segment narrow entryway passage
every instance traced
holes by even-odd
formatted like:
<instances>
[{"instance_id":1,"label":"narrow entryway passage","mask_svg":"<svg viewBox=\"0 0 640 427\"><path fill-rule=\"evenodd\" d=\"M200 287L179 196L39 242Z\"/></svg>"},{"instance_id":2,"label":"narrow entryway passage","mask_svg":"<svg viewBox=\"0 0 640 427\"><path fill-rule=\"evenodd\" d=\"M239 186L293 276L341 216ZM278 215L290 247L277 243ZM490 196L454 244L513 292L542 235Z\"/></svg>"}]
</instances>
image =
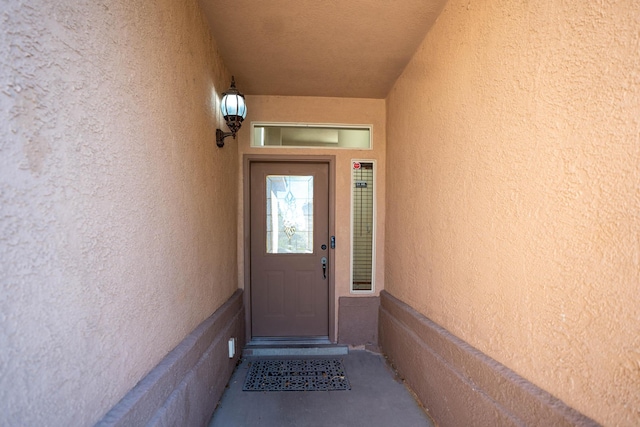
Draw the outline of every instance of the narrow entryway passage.
<instances>
[{"instance_id":1,"label":"narrow entryway passage","mask_svg":"<svg viewBox=\"0 0 640 427\"><path fill-rule=\"evenodd\" d=\"M320 391L243 391L243 386L251 362L257 358L244 358L230 379L229 386L213 416L209 427L269 426L323 427L327 426L370 427L404 426L433 427L433 423L401 382L397 380L380 355L364 351L351 351L348 355L340 356L352 390Z\"/></svg>"}]
</instances>

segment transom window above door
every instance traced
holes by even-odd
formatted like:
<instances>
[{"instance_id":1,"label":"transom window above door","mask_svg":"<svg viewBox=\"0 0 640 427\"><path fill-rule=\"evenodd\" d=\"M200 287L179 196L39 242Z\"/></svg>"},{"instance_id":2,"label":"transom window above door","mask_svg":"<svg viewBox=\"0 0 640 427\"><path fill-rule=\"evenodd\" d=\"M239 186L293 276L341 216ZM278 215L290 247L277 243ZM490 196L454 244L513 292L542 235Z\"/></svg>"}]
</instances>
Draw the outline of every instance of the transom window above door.
<instances>
[{"instance_id":1,"label":"transom window above door","mask_svg":"<svg viewBox=\"0 0 640 427\"><path fill-rule=\"evenodd\" d=\"M371 126L363 125L331 125L309 124L287 124L255 123L251 124L253 129L251 145L255 147L297 147L301 148L310 147L361 149L367 150L371 149Z\"/></svg>"}]
</instances>

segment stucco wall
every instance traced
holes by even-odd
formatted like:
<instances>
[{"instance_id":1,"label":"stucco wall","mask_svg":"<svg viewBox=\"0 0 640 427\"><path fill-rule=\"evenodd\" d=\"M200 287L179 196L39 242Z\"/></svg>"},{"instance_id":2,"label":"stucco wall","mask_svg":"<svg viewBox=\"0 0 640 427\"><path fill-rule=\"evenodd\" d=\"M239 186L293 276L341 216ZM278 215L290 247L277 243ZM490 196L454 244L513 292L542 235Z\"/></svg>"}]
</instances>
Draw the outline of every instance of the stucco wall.
<instances>
[{"instance_id":1,"label":"stucco wall","mask_svg":"<svg viewBox=\"0 0 640 427\"><path fill-rule=\"evenodd\" d=\"M217 149L213 138L219 115L214 109L215 94L227 89L230 77L218 55L196 1L129 2L124 0L59 2L34 0L25 2L5 1L0 6L0 151L0 425L88 425L95 422L204 319L213 313L236 289L237 152Z\"/></svg>"},{"instance_id":2,"label":"stucco wall","mask_svg":"<svg viewBox=\"0 0 640 427\"><path fill-rule=\"evenodd\" d=\"M631 426L640 424L640 31L640 3L634 1L534 2L451 0L388 96L386 290L445 328L595 420L607 425Z\"/></svg>"},{"instance_id":3,"label":"stucco wall","mask_svg":"<svg viewBox=\"0 0 640 427\"><path fill-rule=\"evenodd\" d=\"M384 247L385 147L386 143L385 116L385 100L373 99L304 97L266 96L251 96L246 97L248 112L244 127L238 134L238 147L241 157L245 154L294 155L336 155L336 161L336 225L335 274L335 304L341 296L350 295L350 260L351 254L350 229L351 183L351 159L376 159L376 188L377 206L375 294L384 288ZM251 147L251 121L262 122L295 123L346 124L372 125L372 150L362 150L315 148ZM243 262L244 250L242 223L239 223L239 283L244 283L244 266ZM242 197L240 193L240 211L243 212ZM238 179L243 179L241 170ZM363 296L372 296L371 292Z\"/></svg>"}]
</instances>

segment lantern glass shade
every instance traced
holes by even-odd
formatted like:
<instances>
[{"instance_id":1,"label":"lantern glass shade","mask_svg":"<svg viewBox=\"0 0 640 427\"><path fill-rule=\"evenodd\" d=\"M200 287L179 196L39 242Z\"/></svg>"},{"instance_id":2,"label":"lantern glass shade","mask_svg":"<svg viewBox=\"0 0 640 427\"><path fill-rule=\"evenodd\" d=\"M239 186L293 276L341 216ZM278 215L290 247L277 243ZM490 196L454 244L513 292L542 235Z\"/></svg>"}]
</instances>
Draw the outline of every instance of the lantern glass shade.
<instances>
[{"instance_id":1,"label":"lantern glass shade","mask_svg":"<svg viewBox=\"0 0 640 427\"><path fill-rule=\"evenodd\" d=\"M225 119L230 116L238 116L242 117L242 119L246 118L247 111L244 98L241 94L235 93L226 93L223 97L221 103L221 113Z\"/></svg>"}]
</instances>

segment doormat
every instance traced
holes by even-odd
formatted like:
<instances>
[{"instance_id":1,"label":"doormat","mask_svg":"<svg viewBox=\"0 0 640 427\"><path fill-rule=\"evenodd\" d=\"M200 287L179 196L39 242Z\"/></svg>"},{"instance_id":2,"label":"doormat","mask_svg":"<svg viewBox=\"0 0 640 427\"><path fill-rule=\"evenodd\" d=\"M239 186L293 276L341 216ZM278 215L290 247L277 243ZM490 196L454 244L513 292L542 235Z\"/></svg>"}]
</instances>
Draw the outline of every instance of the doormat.
<instances>
[{"instance_id":1,"label":"doormat","mask_svg":"<svg viewBox=\"0 0 640 427\"><path fill-rule=\"evenodd\" d=\"M251 366L244 383L243 391L317 391L350 390L351 388L341 360L337 359L297 359L295 360L257 360L251 362Z\"/></svg>"}]
</instances>

